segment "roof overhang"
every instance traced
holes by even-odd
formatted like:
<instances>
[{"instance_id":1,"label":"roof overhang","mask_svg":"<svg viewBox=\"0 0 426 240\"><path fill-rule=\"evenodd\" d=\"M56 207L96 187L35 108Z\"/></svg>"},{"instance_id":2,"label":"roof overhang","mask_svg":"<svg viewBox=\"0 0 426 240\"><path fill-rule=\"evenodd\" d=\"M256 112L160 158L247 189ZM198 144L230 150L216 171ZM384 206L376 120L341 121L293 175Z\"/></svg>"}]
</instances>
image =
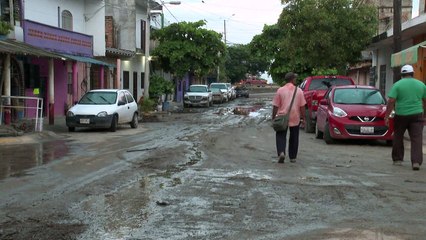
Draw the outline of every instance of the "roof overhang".
<instances>
[{"instance_id":1,"label":"roof overhang","mask_svg":"<svg viewBox=\"0 0 426 240\"><path fill-rule=\"evenodd\" d=\"M422 14L417 17L403 23L401 27L401 41L403 42L411 39L421 34L426 33L426 14ZM369 50L369 51L381 48L382 47L389 47L393 45L393 29L389 29L389 30L378 35L373 38L372 43L364 50Z\"/></svg>"},{"instance_id":2,"label":"roof overhang","mask_svg":"<svg viewBox=\"0 0 426 240\"><path fill-rule=\"evenodd\" d=\"M65 54L59 54L61 55L68 59L74 60L80 62L95 64L100 65L106 66L110 68L114 68L117 66L114 64L112 64L105 62L92 58L80 56Z\"/></svg>"},{"instance_id":3,"label":"roof overhang","mask_svg":"<svg viewBox=\"0 0 426 240\"><path fill-rule=\"evenodd\" d=\"M49 58L62 59L64 60L64 57L58 54L27 44L26 43L10 39L6 39L8 40L0 40L0 53L7 54L23 55L27 55L39 57L45 57Z\"/></svg>"},{"instance_id":4,"label":"roof overhang","mask_svg":"<svg viewBox=\"0 0 426 240\"><path fill-rule=\"evenodd\" d=\"M132 57L136 55L136 53L137 52L128 50L113 48L106 48L106 54L110 56L127 57Z\"/></svg>"}]
</instances>

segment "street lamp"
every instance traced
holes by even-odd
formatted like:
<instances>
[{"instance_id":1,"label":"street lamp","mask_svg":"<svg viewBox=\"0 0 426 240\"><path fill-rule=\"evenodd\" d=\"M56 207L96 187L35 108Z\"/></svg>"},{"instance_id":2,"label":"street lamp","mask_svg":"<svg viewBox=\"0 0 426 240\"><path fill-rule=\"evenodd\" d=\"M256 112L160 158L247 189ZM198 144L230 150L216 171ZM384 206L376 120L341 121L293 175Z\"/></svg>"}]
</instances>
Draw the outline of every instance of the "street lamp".
<instances>
[{"instance_id":1,"label":"street lamp","mask_svg":"<svg viewBox=\"0 0 426 240\"><path fill-rule=\"evenodd\" d=\"M234 14L232 14L228 19L224 19L224 42L226 46L227 42L227 40L226 33L227 35L226 28L226 21L230 19L234 16L236 15Z\"/></svg>"},{"instance_id":2,"label":"street lamp","mask_svg":"<svg viewBox=\"0 0 426 240\"><path fill-rule=\"evenodd\" d=\"M147 18L145 32L145 63L144 84L144 90L143 97L148 100L149 96L150 74L150 65L149 67L150 57L150 28L151 12L150 3L151 0L147 0ZM167 2L161 1L161 6L163 6L166 4L176 5L180 5L182 3L179 1L171 1Z\"/></svg>"}]
</instances>

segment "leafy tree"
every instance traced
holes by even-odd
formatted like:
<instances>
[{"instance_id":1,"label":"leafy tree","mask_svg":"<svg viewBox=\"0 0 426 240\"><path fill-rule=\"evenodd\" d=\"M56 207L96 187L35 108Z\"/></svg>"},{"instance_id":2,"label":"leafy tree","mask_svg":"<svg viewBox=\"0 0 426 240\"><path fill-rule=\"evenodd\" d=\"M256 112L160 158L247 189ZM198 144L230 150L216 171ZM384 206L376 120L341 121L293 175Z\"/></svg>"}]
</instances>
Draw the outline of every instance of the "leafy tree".
<instances>
[{"instance_id":1,"label":"leafy tree","mask_svg":"<svg viewBox=\"0 0 426 240\"><path fill-rule=\"evenodd\" d=\"M293 71L308 74L315 72L327 72L334 69L339 73L344 73L347 64L354 63L360 59L362 50L369 44L377 26L376 11L372 5L362 4L358 1L350 0L289 0L281 2L290 4L282 11L277 24L270 26L265 26L262 34L255 37L251 44L258 54L263 56L264 61L270 61L270 72L275 82L281 82L286 72Z\"/></svg>"},{"instance_id":2,"label":"leafy tree","mask_svg":"<svg viewBox=\"0 0 426 240\"><path fill-rule=\"evenodd\" d=\"M244 79L246 75L248 72L247 61L249 60L250 54L248 47L246 47L246 45L239 44L237 45L229 46L228 49L228 54L226 58L226 71L227 75L232 83L238 82L239 80Z\"/></svg>"},{"instance_id":3,"label":"leafy tree","mask_svg":"<svg viewBox=\"0 0 426 240\"><path fill-rule=\"evenodd\" d=\"M151 82L149 90L149 94L154 98L158 97L163 94L169 94L173 93L174 87L174 83L168 80L167 80L161 76L156 74L152 74L150 78L150 82Z\"/></svg>"},{"instance_id":4,"label":"leafy tree","mask_svg":"<svg viewBox=\"0 0 426 240\"><path fill-rule=\"evenodd\" d=\"M152 38L160 42L159 46L155 48L152 54L156 57L156 60L163 70L176 74L178 77L182 77L187 73L198 78L205 76L216 68L223 60L223 55L226 49L224 44L221 40L221 34L211 30L204 29L205 21L199 21L197 22L184 22L174 23L162 29L153 31Z\"/></svg>"},{"instance_id":5,"label":"leafy tree","mask_svg":"<svg viewBox=\"0 0 426 240\"><path fill-rule=\"evenodd\" d=\"M259 76L259 73L266 71L268 68L268 63L262 59L252 53L249 45L240 44L236 44L228 47L228 52L225 63L227 76L230 78L231 83L235 83L245 78L246 74L250 74L252 75Z\"/></svg>"}]
</instances>

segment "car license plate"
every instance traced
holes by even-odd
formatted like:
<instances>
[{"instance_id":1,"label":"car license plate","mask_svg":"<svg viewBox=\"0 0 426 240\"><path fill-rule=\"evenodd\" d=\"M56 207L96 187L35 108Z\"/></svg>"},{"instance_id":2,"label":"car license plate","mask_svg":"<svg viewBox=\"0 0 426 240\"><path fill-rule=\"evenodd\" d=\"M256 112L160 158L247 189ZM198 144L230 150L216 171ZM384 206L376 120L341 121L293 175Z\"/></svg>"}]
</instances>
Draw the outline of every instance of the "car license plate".
<instances>
[{"instance_id":1,"label":"car license plate","mask_svg":"<svg viewBox=\"0 0 426 240\"><path fill-rule=\"evenodd\" d=\"M374 127L370 127L362 126L360 128L360 132L363 134L373 134L374 132Z\"/></svg>"},{"instance_id":2,"label":"car license plate","mask_svg":"<svg viewBox=\"0 0 426 240\"><path fill-rule=\"evenodd\" d=\"M80 119L80 124L90 124L90 119L87 119L84 118Z\"/></svg>"}]
</instances>

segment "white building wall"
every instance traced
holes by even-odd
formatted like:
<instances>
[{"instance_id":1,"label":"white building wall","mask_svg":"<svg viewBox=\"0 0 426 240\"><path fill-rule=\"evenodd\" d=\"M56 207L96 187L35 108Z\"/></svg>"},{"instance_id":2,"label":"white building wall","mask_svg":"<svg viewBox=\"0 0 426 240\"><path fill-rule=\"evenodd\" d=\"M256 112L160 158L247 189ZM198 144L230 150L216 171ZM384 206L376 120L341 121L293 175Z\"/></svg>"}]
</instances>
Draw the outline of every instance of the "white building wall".
<instances>
[{"instance_id":1,"label":"white building wall","mask_svg":"<svg viewBox=\"0 0 426 240\"><path fill-rule=\"evenodd\" d=\"M142 78L141 80L141 75L144 71L144 56L142 55L136 55L136 56L128 60L122 60L121 63L121 77L124 82L123 74L124 70L129 72L129 91L133 93L134 88L136 87L137 89L137 96L133 96L138 100L143 94L143 90L141 84L143 80ZM133 72L137 72L137 85L133 87Z\"/></svg>"},{"instance_id":2,"label":"white building wall","mask_svg":"<svg viewBox=\"0 0 426 240\"><path fill-rule=\"evenodd\" d=\"M376 76L375 87L380 88L380 81L382 78L380 68L383 65L387 66L386 67L386 75L385 77L386 81L385 85L384 94L387 95L393 83L393 73L391 67L390 56L391 58L392 49L389 47L385 47L374 50L372 61L372 66L376 66Z\"/></svg>"},{"instance_id":3,"label":"white building wall","mask_svg":"<svg viewBox=\"0 0 426 240\"><path fill-rule=\"evenodd\" d=\"M62 1L60 0L24 0L25 17L26 19L42 23L48 25L56 27L60 27L60 23L61 19L60 14L63 10L67 10L71 12L73 16L73 31L81 33L85 33L84 14L84 4L85 0Z\"/></svg>"},{"instance_id":4,"label":"white building wall","mask_svg":"<svg viewBox=\"0 0 426 240\"><path fill-rule=\"evenodd\" d=\"M55 0L25 0L24 3L25 14L24 18L30 20L51 26L61 28L61 13L64 9L70 11L73 17L73 31L76 32L93 36L94 46L94 56L105 56L105 10L103 0L75 0L71 1Z\"/></svg>"},{"instance_id":5,"label":"white building wall","mask_svg":"<svg viewBox=\"0 0 426 240\"><path fill-rule=\"evenodd\" d=\"M93 52L94 56L105 56L106 51L105 30L105 3L101 0L86 0L85 9L85 15L84 15L86 30L86 34L93 36L93 41L94 47Z\"/></svg>"}]
</instances>

